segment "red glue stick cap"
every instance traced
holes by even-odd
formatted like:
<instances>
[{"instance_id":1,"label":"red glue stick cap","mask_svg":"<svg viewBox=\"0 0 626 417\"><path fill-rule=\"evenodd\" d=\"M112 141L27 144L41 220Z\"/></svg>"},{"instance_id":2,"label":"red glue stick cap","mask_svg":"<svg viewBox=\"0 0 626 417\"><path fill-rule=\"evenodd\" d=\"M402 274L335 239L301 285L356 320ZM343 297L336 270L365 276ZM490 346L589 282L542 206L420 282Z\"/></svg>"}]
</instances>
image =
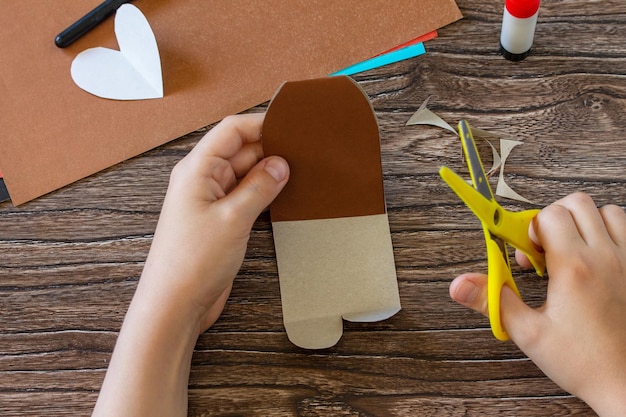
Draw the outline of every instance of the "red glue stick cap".
<instances>
[{"instance_id":1,"label":"red glue stick cap","mask_svg":"<svg viewBox=\"0 0 626 417\"><path fill-rule=\"evenodd\" d=\"M513 16L521 19L528 18L534 15L538 11L540 4L540 0L505 0L505 6L508 12Z\"/></svg>"}]
</instances>

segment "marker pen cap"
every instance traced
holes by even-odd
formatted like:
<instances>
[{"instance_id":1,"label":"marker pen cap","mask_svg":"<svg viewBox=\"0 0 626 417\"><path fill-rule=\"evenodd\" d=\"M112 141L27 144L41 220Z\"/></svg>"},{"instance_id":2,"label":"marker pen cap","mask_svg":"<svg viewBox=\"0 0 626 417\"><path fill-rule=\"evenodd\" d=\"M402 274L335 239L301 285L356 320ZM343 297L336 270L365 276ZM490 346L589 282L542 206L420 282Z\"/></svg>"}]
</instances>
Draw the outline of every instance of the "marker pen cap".
<instances>
[{"instance_id":1,"label":"marker pen cap","mask_svg":"<svg viewBox=\"0 0 626 417\"><path fill-rule=\"evenodd\" d=\"M529 53L533 43L534 35L536 26L540 0L506 0L505 3L500 40L500 51L505 58L515 61L519 61L525 58Z\"/></svg>"}]
</instances>

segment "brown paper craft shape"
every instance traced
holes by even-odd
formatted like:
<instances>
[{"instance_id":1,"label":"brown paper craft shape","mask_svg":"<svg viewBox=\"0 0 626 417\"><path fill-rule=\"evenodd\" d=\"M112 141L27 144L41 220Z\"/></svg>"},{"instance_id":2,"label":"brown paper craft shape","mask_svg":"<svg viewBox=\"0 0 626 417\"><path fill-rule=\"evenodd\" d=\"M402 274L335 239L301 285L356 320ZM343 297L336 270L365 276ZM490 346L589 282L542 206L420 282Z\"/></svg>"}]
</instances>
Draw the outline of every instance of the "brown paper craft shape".
<instances>
[{"instance_id":1,"label":"brown paper craft shape","mask_svg":"<svg viewBox=\"0 0 626 417\"><path fill-rule=\"evenodd\" d=\"M369 100L359 86L347 76L284 83L271 102L266 115L262 135L265 155L281 155L289 162L291 170L290 181L270 207L279 275L284 324L289 338L295 345L310 349L328 348L337 343L343 332L343 319L358 322L370 322L389 318L401 309L391 239L384 195L378 125Z\"/></svg>"},{"instance_id":2,"label":"brown paper craft shape","mask_svg":"<svg viewBox=\"0 0 626 417\"><path fill-rule=\"evenodd\" d=\"M275 0L268 2L253 0L208 1L204 0L135 0L132 4L139 8L149 22L158 44L162 67L164 97L156 100L117 101L98 98L78 88L70 76L71 63L80 52L93 47L119 49L114 30L114 19L109 18L67 48L59 49L54 44L55 36L103 0L55 0L51 1L3 1L0 18L0 67L0 164L14 204L18 205L217 121L230 114L238 113L269 100L283 81L322 77L460 19L461 13L453 0L397 0L392 2L380 0Z\"/></svg>"}]
</instances>

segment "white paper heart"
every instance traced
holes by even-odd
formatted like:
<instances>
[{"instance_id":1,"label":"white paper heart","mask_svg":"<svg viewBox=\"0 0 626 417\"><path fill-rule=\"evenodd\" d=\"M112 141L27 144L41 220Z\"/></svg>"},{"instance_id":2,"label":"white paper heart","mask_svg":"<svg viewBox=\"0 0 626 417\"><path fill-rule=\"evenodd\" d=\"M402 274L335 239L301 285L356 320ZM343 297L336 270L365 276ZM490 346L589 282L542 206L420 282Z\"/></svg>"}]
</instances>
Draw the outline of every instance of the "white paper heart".
<instances>
[{"instance_id":1,"label":"white paper heart","mask_svg":"<svg viewBox=\"0 0 626 417\"><path fill-rule=\"evenodd\" d=\"M115 32L120 49L119 51L98 47L85 50L75 57L71 66L71 76L75 83L83 90L102 98L122 100L133 100L163 98L163 84L160 57L155 37L151 28L146 18L138 8L130 4L124 4L117 11L115 17Z\"/></svg>"}]
</instances>

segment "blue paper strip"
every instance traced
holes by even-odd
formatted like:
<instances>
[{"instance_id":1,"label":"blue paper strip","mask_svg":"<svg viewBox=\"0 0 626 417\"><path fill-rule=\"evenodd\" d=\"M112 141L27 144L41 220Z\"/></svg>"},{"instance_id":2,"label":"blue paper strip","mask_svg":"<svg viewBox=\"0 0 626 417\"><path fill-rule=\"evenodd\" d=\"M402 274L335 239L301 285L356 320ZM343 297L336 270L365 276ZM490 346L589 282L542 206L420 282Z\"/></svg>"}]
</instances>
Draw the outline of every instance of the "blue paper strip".
<instances>
[{"instance_id":1,"label":"blue paper strip","mask_svg":"<svg viewBox=\"0 0 626 417\"><path fill-rule=\"evenodd\" d=\"M331 74L331 76L344 75L350 75L366 71L372 69L418 56L425 53L426 51L423 43L418 43L381 55L369 59L358 63L338 71Z\"/></svg>"}]
</instances>

